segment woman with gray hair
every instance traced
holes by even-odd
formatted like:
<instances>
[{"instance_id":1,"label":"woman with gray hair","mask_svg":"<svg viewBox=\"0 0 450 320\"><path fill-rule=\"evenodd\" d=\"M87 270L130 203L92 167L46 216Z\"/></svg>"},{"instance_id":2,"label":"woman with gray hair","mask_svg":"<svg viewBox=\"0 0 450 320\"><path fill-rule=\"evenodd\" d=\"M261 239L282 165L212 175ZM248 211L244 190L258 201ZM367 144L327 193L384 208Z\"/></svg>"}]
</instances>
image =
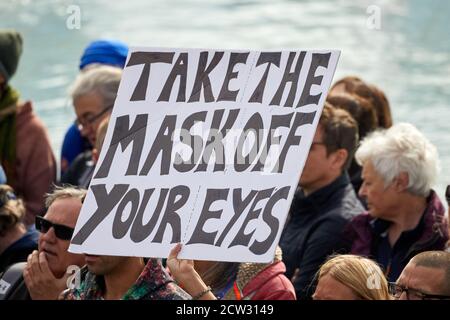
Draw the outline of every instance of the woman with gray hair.
<instances>
[{"instance_id":1,"label":"woman with gray hair","mask_svg":"<svg viewBox=\"0 0 450 320\"><path fill-rule=\"evenodd\" d=\"M108 66L98 66L80 74L75 81L71 89L71 95L77 119L77 124L82 136L86 137L94 147L95 144L97 130L101 122L110 115L116 98L122 73L120 68ZM94 169L94 164L92 160L92 150L87 150L75 159L61 179L61 183L87 188L92 177Z\"/></svg>"},{"instance_id":2,"label":"woman with gray hair","mask_svg":"<svg viewBox=\"0 0 450 320\"><path fill-rule=\"evenodd\" d=\"M438 196L431 188L438 174L439 164L438 154L436 149L423 134L410 124L401 123L387 129L374 132L363 140L355 156L357 161L363 168L362 173L363 183L359 191L359 195L367 200L368 211L355 217L347 227L345 234L351 245L351 253L371 257L384 267L387 278L391 281L396 280L411 257L420 252L431 250L443 250L448 237L447 223L445 219L445 210Z\"/></svg>"}]
</instances>

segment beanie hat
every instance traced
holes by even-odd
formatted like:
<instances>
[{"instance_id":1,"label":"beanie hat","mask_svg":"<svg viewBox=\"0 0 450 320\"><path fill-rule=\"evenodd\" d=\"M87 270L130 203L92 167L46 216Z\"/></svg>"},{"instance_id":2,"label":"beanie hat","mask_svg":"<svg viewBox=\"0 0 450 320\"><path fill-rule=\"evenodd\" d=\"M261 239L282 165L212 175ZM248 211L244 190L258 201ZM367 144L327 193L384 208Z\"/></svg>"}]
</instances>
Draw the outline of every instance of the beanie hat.
<instances>
[{"instance_id":1,"label":"beanie hat","mask_svg":"<svg viewBox=\"0 0 450 320\"><path fill-rule=\"evenodd\" d=\"M22 46L23 42L21 34L17 31L11 30L0 29L0 73L5 79L7 81L13 76L17 69L18 64L22 51Z\"/></svg>"},{"instance_id":2,"label":"beanie hat","mask_svg":"<svg viewBox=\"0 0 450 320\"><path fill-rule=\"evenodd\" d=\"M126 59L128 52L128 46L124 43L120 41L114 40L98 40L92 42L86 48L80 60L80 70L89 64L96 63L110 65L122 68L124 67Z\"/></svg>"}]
</instances>

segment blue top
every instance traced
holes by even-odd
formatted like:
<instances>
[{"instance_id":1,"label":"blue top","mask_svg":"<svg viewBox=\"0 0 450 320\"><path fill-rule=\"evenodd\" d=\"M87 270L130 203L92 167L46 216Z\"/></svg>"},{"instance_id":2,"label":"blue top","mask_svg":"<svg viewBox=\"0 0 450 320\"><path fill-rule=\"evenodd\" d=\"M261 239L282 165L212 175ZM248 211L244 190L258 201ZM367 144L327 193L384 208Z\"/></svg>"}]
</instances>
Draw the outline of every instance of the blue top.
<instances>
[{"instance_id":1,"label":"blue top","mask_svg":"<svg viewBox=\"0 0 450 320\"><path fill-rule=\"evenodd\" d=\"M9 246L0 256L0 274L13 264L18 262L22 262L26 261L29 254L34 250L38 250L38 240L39 234L35 228L30 228L21 238Z\"/></svg>"},{"instance_id":2,"label":"blue top","mask_svg":"<svg viewBox=\"0 0 450 320\"><path fill-rule=\"evenodd\" d=\"M65 134L61 151L61 161L67 161L67 168L64 170L61 165L61 175L64 173L76 157L83 152L91 148L89 142L82 136L75 123L73 123L69 128Z\"/></svg>"}]
</instances>

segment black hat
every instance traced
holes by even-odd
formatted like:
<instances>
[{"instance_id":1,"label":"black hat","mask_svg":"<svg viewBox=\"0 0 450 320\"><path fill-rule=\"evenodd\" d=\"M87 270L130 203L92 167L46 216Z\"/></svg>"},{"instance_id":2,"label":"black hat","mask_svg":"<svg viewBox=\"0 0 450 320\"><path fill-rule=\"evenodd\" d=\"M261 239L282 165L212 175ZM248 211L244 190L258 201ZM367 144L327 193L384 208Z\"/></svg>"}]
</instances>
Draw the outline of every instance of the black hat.
<instances>
[{"instance_id":1,"label":"black hat","mask_svg":"<svg viewBox=\"0 0 450 320\"><path fill-rule=\"evenodd\" d=\"M22 43L23 45L22 37L20 33L14 30L10 30L0 29L0 73L5 79L7 82L13 76L16 71L21 53L22 53Z\"/></svg>"}]
</instances>

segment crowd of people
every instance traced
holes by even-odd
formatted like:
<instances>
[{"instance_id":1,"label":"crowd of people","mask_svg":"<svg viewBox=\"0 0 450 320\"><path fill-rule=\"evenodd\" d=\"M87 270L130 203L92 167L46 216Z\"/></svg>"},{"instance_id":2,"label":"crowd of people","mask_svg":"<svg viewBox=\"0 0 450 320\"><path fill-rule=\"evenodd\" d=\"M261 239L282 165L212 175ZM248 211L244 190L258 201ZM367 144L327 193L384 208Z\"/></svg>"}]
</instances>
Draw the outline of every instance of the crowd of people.
<instances>
[{"instance_id":1,"label":"crowd of people","mask_svg":"<svg viewBox=\"0 0 450 320\"><path fill-rule=\"evenodd\" d=\"M119 41L100 40L90 43L81 55L78 75L70 91L76 119L69 127L64 138L59 174L46 127L34 112L32 102L20 100L20 93L10 82L18 67L23 47L22 35L14 30L0 30L0 300L31 300L143 299L150 300L291 300L300 299L337 300L450 299L449 217L433 186L439 173L439 160L436 147L411 123L394 123L388 100L381 89L355 76L346 77L337 81L329 91L291 207L280 241L271 263L243 263L178 259L182 244L176 244L166 260L144 257L107 256L69 253L68 248L106 133L128 51L127 45ZM445 194L450 208L450 186ZM73 287L74 269L78 283Z\"/></svg>"}]
</instances>

